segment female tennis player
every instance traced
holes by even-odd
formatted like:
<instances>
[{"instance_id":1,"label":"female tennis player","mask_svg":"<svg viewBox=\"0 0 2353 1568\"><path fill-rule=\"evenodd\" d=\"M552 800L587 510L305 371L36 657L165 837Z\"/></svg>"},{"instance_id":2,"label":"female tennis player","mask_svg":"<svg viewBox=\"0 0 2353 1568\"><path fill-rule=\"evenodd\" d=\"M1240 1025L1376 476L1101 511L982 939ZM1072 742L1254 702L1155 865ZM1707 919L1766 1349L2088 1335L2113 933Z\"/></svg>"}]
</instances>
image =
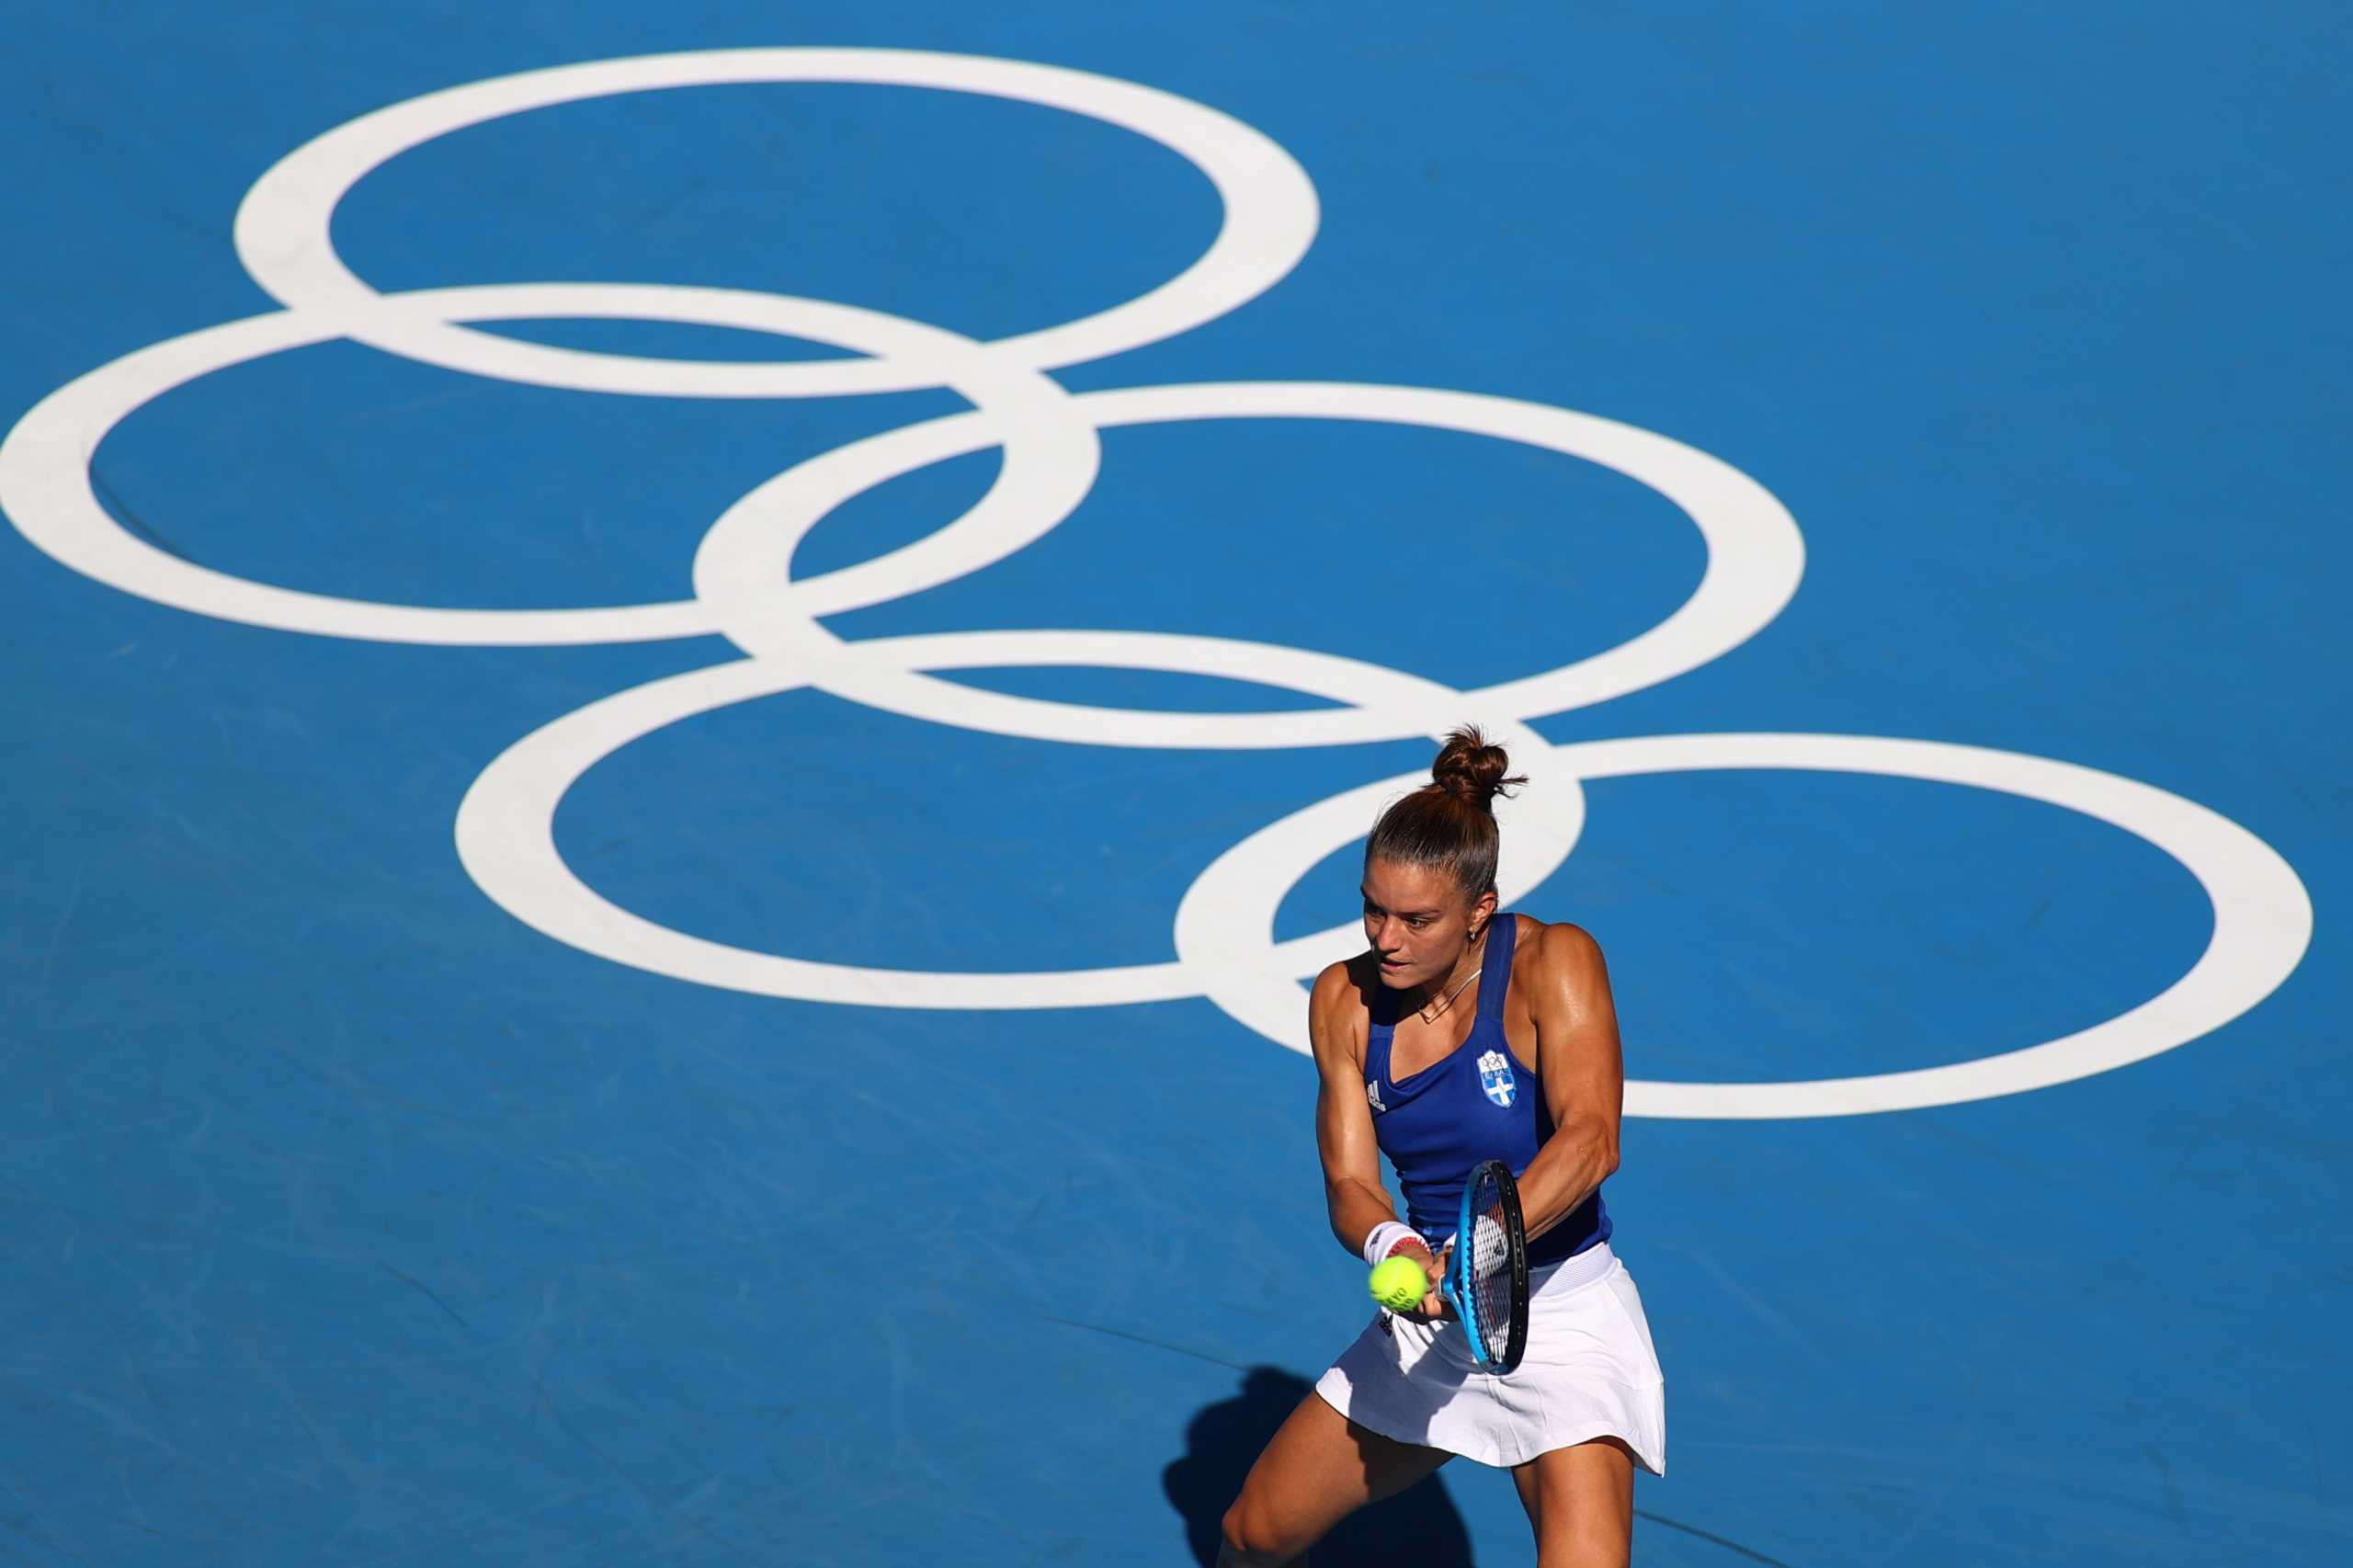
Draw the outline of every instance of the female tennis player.
<instances>
[{"instance_id":1,"label":"female tennis player","mask_svg":"<svg viewBox=\"0 0 2353 1568\"><path fill-rule=\"evenodd\" d=\"M1270 1439L1224 1519L1221 1568L1271 1568L1292 1562L1351 1510L1408 1488L1458 1455L1510 1471L1536 1534L1540 1568L1623 1568L1630 1556L1633 1467L1664 1473L1664 1383L1634 1283L1612 1254L1600 1185L1617 1168L1623 1063L1603 956L1586 931L1497 911L1498 833L1491 800L1512 785L1506 754L1467 728L1449 736L1433 766L1433 781L1389 808L1368 840L1362 890L1369 951L1318 976L1311 1001L1311 1039L1321 1078L1316 1125L1332 1231L1370 1265L1401 1252L1421 1262L1433 1285L1416 1312L1381 1312ZM1482 1371L1438 1284L1468 1174L1491 1158L1515 1172L1529 1241L1529 1303L1525 1356L1512 1372ZM1378 1153L1389 1156L1407 1202L1407 1221L1398 1221L1380 1177Z\"/></svg>"}]
</instances>

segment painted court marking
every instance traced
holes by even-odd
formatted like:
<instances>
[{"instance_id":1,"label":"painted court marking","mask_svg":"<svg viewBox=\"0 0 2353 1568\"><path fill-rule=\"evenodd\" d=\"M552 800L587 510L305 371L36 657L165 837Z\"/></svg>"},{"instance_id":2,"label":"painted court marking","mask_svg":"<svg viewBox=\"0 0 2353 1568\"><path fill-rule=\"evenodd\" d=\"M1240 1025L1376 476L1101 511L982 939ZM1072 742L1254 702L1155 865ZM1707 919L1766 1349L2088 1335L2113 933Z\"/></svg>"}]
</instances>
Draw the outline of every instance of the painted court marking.
<instances>
[{"instance_id":1,"label":"painted court marking","mask_svg":"<svg viewBox=\"0 0 2353 1568\"><path fill-rule=\"evenodd\" d=\"M2312 933L2312 905L2294 870L2261 839L2206 808L2148 785L2061 761L1926 741L1864 736L1692 734L1552 746L1529 722L1657 685L1731 652L1770 622L1796 592L1805 556L1797 523L1763 485L1718 459L1659 434L1552 405L1445 389L1311 381L1142 386L1072 395L1047 372L1188 332L1256 297L1296 267L1319 224L1313 185L1291 156L1260 132L1210 108L1137 84L1029 62L890 50L753 49L638 57L526 73L440 90L358 118L300 147L256 180L235 217L239 257L284 310L195 332L121 357L43 399L0 444L0 506L36 546L96 581L198 614L314 635L444 645L568 646L723 633L746 657L616 692L523 736L486 767L459 806L455 832L461 861L490 898L547 935L615 961L714 987L846 1005L965 1009L1092 1006L1203 996L1267 1039L1304 1051L1305 977L1362 946L1353 924L1277 943L1275 911L1310 868L1362 835L1380 807L1423 776L1380 779L1291 812L1211 861L1177 904L1169 960L1041 973L954 973L821 963L707 941L620 909L574 875L554 845L553 817L573 783L617 749L697 713L807 687L913 718L1031 741L1147 747L1278 749L1436 735L1468 719L1495 731L1533 783L1505 812L1504 897L1524 896L1566 860L1585 824L1584 779L1693 769L1777 768L1877 774L2001 790L2096 817L2165 849L2196 876L2214 908L2213 938L2189 971L2149 1001L2075 1035L1946 1066L1836 1079L1752 1084L1629 1083L1629 1115L1760 1119L1884 1111L2009 1095L2103 1072L2185 1044L2254 1006L2296 968ZM722 84L824 81L976 93L1047 106L1123 128L1184 155L1216 186L1224 219L1203 254L1173 279L1097 314L989 344L885 312L764 292L654 285L546 283L377 292L335 253L331 220L351 186L392 157L452 131L537 108L621 94ZM1708 565L1690 598L1653 629L1596 655L1468 692L1355 659L1286 646L1182 634L1038 630L844 641L818 619L950 582L1006 558L1069 518L1096 482L1103 427L1235 417L1348 420L1460 431L1605 466L1659 492L1701 532ZM783 471L715 517L695 555L691 600L554 610L453 610L310 594L217 573L155 550L118 525L95 496L88 462L108 432L138 407L230 366L335 338L480 377L589 392L701 398L798 398L945 387L972 408L850 443ZM995 448L1003 469L983 498L915 543L814 578L791 574L797 547L835 508L895 476ZM938 671L1056 665L1165 670L1282 687L1343 705L1287 712L1197 713L1120 709L1007 696L940 679ZM745 364L587 353L476 332L472 323L568 317L646 320L762 332L850 350L859 358Z\"/></svg>"}]
</instances>

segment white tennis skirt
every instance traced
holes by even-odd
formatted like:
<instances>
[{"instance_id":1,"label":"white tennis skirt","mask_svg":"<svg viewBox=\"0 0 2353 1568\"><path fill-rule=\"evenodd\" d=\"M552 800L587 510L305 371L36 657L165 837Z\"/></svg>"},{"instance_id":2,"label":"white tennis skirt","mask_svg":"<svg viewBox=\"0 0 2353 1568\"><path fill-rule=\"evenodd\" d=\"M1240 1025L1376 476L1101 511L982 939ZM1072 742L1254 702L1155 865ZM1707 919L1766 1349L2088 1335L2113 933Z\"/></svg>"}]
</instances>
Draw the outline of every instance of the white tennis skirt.
<instances>
[{"instance_id":1,"label":"white tennis skirt","mask_svg":"<svg viewBox=\"0 0 2353 1568\"><path fill-rule=\"evenodd\" d=\"M1507 1375L1479 1370L1459 1322L1425 1323L1382 1312L1318 1381L1317 1392L1328 1404L1357 1424L1399 1441L1436 1448L1495 1467L1513 1467L1551 1450L1611 1436L1625 1442L1643 1469L1665 1474L1665 1383L1634 1281L1604 1243L1531 1274L1529 1331L1522 1363Z\"/></svg>"}]
</instances>

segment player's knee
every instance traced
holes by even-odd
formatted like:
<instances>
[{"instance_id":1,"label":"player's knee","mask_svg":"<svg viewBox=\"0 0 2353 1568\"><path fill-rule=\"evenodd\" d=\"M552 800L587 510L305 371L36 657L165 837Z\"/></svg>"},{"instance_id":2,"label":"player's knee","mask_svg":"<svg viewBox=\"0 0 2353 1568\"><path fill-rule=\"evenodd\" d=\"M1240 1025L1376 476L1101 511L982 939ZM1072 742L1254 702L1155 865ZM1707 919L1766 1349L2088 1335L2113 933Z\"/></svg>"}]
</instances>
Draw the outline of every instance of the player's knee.
<instances>
[{"instance_id":1,"label":"player's knee","mask_svg":"<svg viewBox=\"0 0 2353 1568\"><path fill-rule=\"evenodd\" d=\"M1285 1550L1285 1544L1256 1509L1245 1506L1245 1500L1237 1500L1225 1515L1222 1523L1222 1542L1216 1568L1280 1568L1292 1562L1296 1552Z\"/></svg>"}]
</instances>

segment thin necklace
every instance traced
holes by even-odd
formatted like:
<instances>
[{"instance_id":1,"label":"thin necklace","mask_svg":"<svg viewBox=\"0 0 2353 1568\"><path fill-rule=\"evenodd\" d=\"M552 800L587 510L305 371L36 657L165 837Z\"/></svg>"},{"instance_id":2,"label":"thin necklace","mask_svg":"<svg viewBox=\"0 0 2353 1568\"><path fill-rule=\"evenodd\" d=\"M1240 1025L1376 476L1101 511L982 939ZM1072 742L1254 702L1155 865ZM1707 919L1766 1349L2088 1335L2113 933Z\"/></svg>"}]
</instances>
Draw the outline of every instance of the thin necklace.
<instances>
[{"instance_id":1,"label":"thin necklace","mask_svg":"<svg viewBox=\"0 0 2353 1568\"><path fill-rule=\"evenodd\" d=\"M1435 1007L1424 1006L1419 1015L1425 1023L1432 1023L1449 1007L1452 1002L1472 982L1477 980L1483 969L1483 963L1478 969L1474 969L1472 973L1457 983ZM1483 932L1481 942L1483 947Z\"/></svg>"}]
</instances>

